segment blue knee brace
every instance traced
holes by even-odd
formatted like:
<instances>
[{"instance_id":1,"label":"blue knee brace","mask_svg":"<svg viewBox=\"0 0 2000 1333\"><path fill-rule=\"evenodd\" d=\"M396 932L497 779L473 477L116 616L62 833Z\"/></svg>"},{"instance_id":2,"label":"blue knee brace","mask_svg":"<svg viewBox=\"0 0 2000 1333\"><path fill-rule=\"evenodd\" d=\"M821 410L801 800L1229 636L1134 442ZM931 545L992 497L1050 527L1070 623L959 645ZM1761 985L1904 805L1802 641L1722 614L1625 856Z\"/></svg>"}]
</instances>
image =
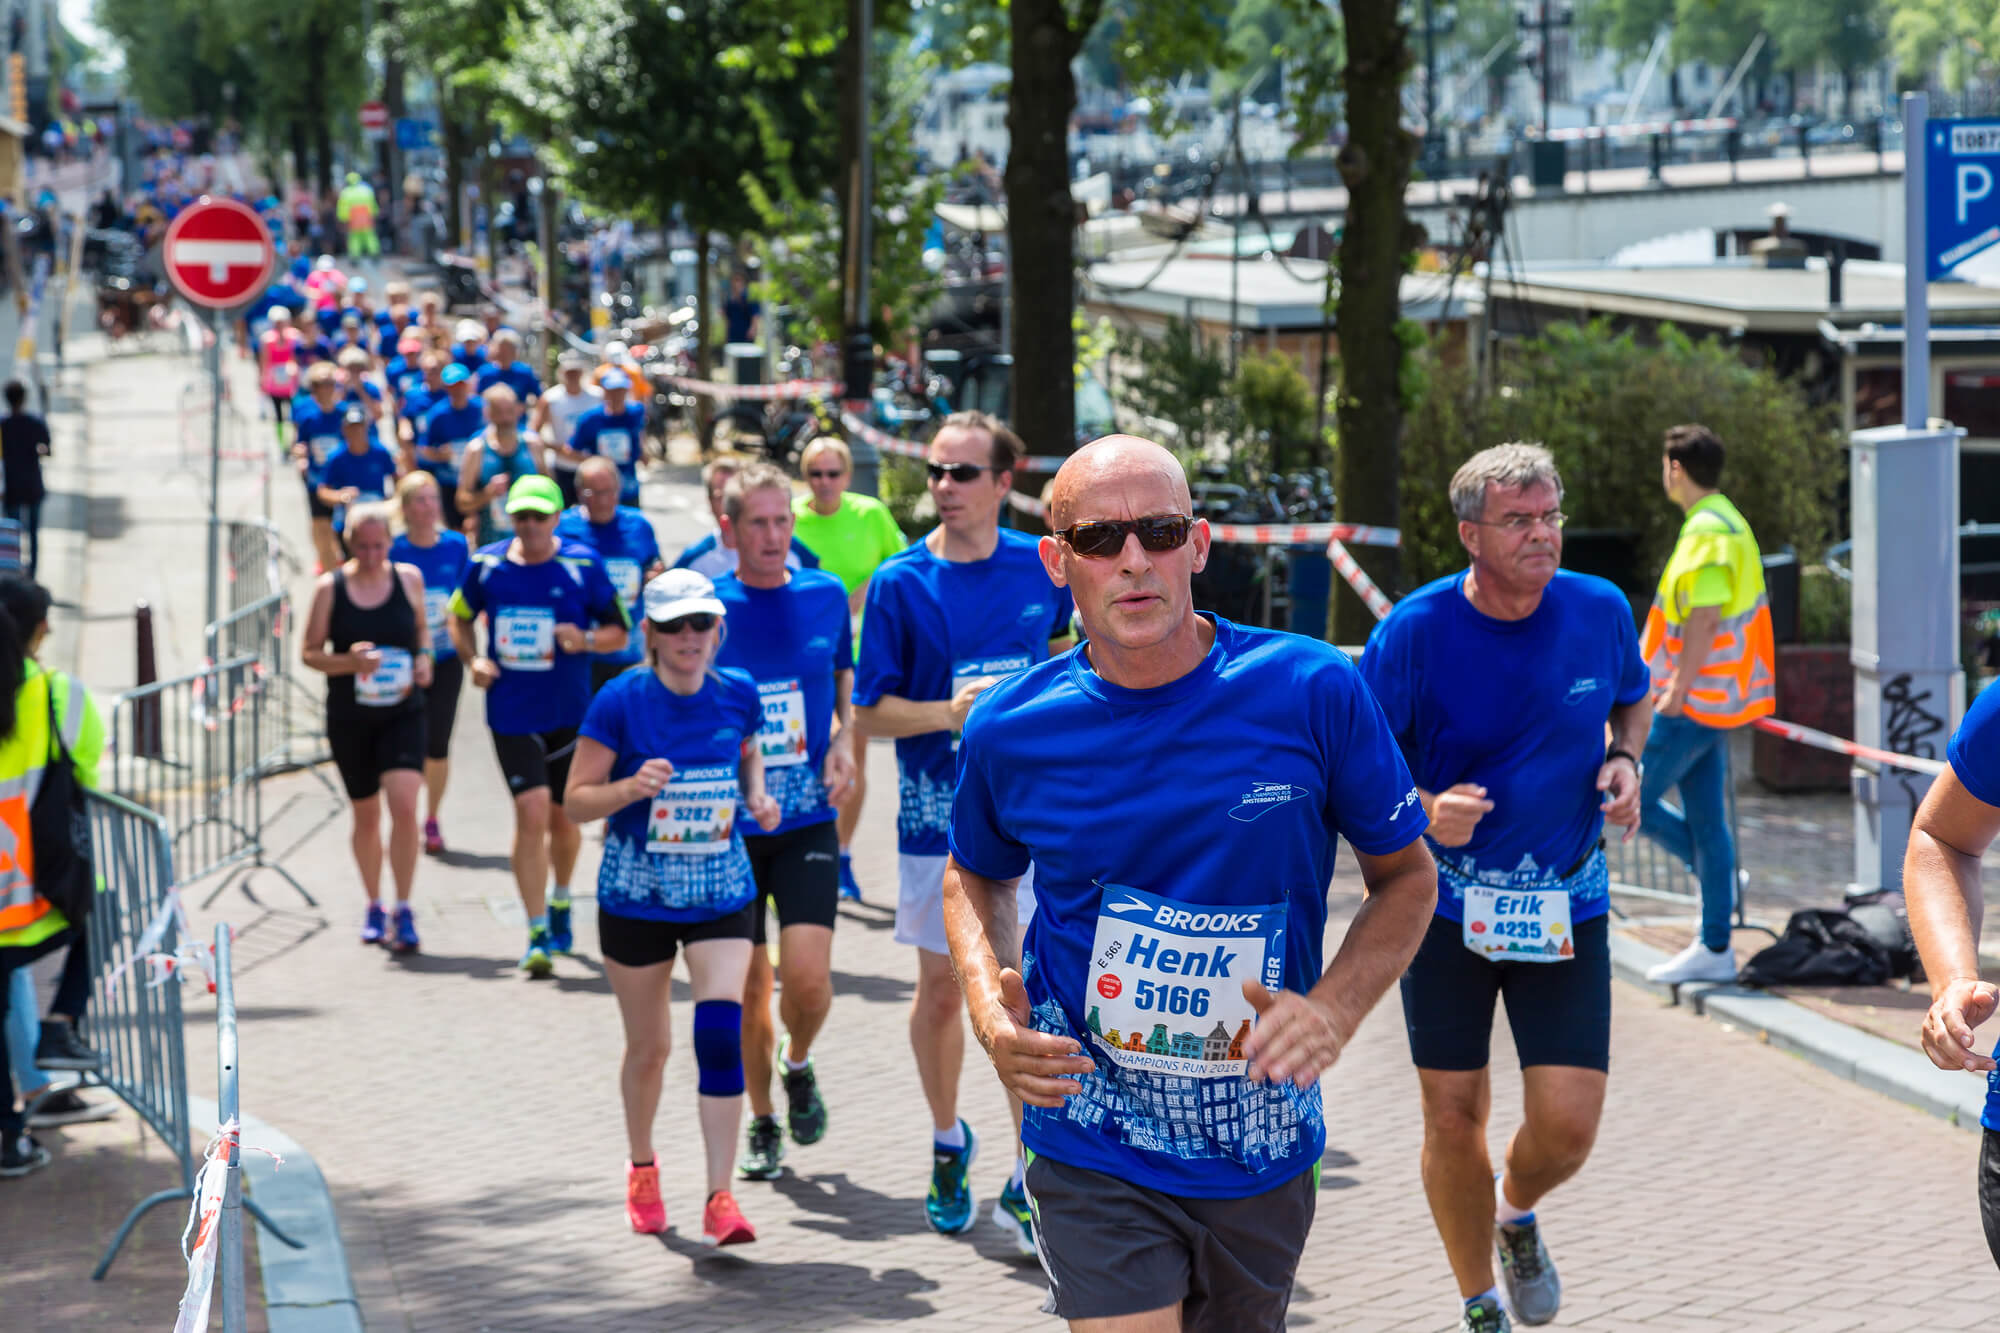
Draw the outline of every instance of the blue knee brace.
<instances>
[{"instance_id":1,"label":"blue knee brace","mask_svg":"<svg viewBox=\"0 0 2000 1333\"><path fill-rule=\"evenodd\" d=\"M694 1008L693 1043L698 1069L698 1090L704 1096L734 1096L743 1093L745 1086L742 1062L741 1032L742 1006L732 1001L699 1001Z\"/></svg>"}]
</instances>

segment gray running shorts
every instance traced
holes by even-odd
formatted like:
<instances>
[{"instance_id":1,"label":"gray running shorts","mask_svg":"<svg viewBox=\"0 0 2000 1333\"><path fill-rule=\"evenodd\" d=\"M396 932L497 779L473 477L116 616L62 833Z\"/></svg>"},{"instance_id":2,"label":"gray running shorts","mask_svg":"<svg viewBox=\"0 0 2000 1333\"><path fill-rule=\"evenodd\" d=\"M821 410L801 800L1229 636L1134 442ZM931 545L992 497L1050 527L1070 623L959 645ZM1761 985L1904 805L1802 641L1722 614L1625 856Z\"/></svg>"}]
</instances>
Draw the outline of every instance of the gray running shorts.
<instances>
[{"instance_id":1,"label":"gray running shorts","mask_svg":"<svg viewBox=\"0 0 2000 1333\"><path fill-rule=\"evenodd\" d=\"M1281 1333L1295 1274L1315 1212L1318 1169L1310 1169L1262 1194L1238 1198L1180 1198L1038 1155L1030 1161L1024 1178L1035 1217L1040 1260L1051 1281L1043 1312L1071 1320L1119 1317L1180 1303L1184 1333Z\"/></svg>"}]
</instances>

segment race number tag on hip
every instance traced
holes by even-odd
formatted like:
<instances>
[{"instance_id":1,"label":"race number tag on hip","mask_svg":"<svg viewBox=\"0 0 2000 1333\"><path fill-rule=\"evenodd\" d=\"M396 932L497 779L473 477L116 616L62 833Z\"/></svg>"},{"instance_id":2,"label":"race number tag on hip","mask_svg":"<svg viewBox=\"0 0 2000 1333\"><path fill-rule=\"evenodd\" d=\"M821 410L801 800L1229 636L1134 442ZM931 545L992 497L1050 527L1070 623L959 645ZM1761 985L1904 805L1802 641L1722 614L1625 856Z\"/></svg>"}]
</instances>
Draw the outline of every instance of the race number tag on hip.
<instances>
[{"instance_id":1,"label":"race number tag on hip","mask_svg":"<svg viewBox=\"0 0 2000 1333\"><path fill-rule=\"evenodd\" d=\"M1033 663L1027 654L1012 654L978 659L960 659L954 663L951 687L947 698L955 698L967 684L977 680L989 678L997 681L1025 669ZM955 730L952 734L952 748L957 751L961 734Z\"/></svg>"},{"instance_id":2,"label":"race number tag on hip","mask_svg":"<svg viewBox=\"0 0 2000 1333\"><path fill-rule=\"evenodd\" d=\"M449 589L427 589L424 594L425 614L434 650L442 651L449 648L448 625L449 603L453 592Z\"/></svg>"},{"instance_id":3,"label":"race number tag on hip","mask_svg":"<svg viewBox=\"0 0 2000 1333\"><path fill-rule=\"evenodd\" d=\"M498 664L504 669L522 671L547 671L553 669L555 644L555 614L552 607L505 607L495 619L494 634Z\"/></svg>"},{"instance_id":4,"label":"race number tag on hip","mask_svg":"<svg viewBox=\"0 0 2000 1333\"><path fill-rule=\"evenodd\" d=\"M763 723L759 733L759 745L764 765L768 768L790 766L806 762L808 757L805 708L801 682L796 679L783 679L758 683L763 710Z\"/></svg>"},{"instance_id":5,"label":"race number tag on hip","mask_svg":"<svg viewBox=\"0 0 2000 1333\"><path fill-rule=\"evenodd\" d=\"M737 771L733 765L677 770L671 781L652 798L646 844L647 852L701 855L715 855L729 850L739 790Z\"/></svg>"},{"instance_id":6,"label":"race number tag on hip","mask_svg":"<svg viewBox=\"0 0 2000 1333\"><path fill-rule=\"evenodd\" d=\"M612 557L605 561L606 570L621 602L629 606L637 600L641 587L641 570L637 561L626 557Z\"/></svg>"},{"instance_id":7,"label":"race number tag on hip","mask_svg":"<svg viewBox=\"0 0 2000 1333\"><path fill-rule=\"evenodd\" d=\"M382 707L398 704L408 697L414 681L414 657L408 649L397 647L379 647L380 664L376 671L355 677L355 695L357 703L367 706Z\"/></svg>"},{"instance_id":8,"label":"race number tag on hip","mask_svg":"<svg viewBox=\"0 0 2000 1333\"><path fill-rule=\"evenodd\" d=\"M602 455L615 464L622 466L632 461L632 440L629 432L624 430L604 430L598 434L599 451Z\"/></svg>"},{"instance_id":9,"label":"race number tag on hip","mask_svg":"<svg viewBox=\"0 0 2000 1333\"><path fill-rule=\"evenodd\" d=\"M310 454L314 468L323 468L336 451L344 447L344 442L339 437L329 436L314 436L309 442Z\"/></svg>"},{"instance_id":10,"label":"race number tag on hip","mask_svg":"<svg viewBox=\"0 0 2000 1333\"><path fill-rule=\"evenodd\" d=\"M1083 999L1088 1008L1086 1023L1114 1062L1123 1067L1160 1074L1202 1078L1241 1077L1248 1066L1243 1047L1257 1015L1240 988L1246 976L1275 991L1282 986L1286 905L1227 907L1186 903L1114 885L1104 888Z\"/></svg>"},{"instance_id":11,"label":"race number tag on hip","mask_svg":"<svg viewBox=\"0 0 2000 1333\"><path fill-rule=\"evenodd\" d=\"M1480 956L1494 961L1550 963L1568 960L1574 956L1569 893L1561 887L1516 889L1470 883L1464 888L1462 938L1466 947Z\"/></svg>"}]
</instances>

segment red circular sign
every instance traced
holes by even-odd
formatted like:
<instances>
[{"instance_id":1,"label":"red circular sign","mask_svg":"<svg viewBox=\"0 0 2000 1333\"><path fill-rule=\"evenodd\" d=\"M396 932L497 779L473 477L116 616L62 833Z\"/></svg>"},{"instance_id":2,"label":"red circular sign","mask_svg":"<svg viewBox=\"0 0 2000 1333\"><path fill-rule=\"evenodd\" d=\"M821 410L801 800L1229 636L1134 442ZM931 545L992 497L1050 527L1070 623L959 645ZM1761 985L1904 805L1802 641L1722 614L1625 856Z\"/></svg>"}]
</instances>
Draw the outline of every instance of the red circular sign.
<instances>
[{"instance_id":1,"label":"red circular sign","mask_svg":"<svg viewBox=\"0 0 2000 1333\"><path fill-rule=\"evenodd\" d=\"M1108 973L1100 976L1096 987L1100 995L1106 999L1115 999L1122 991L1122 984L1117 976Z\"/></svg>"},{"instance_id":2,"label":"red circular sign","mask_svg":"<svg viewBox=\"0 0 2000 1333\"><path fill-rule=\"evenodd\" d=\"M172 222L163 241L163 258L169 278L180 293L193 303L218 310L243 305L265 288L274 260L273 242L268 230L253 209L236 201L205 196L182 211Z\"/></svg>"},{"instance_id":3,"label":"red circular sign","mask_svg":"<svg viewBox=\"0 0 2000 1333\"><path fill-rule=\"evenodd\" d=\"M1480 934L1485 932L1487 928L1485 922L1476 920L1471 923L1470 930L1475 934Z\"/></svg>"}]
</instances>

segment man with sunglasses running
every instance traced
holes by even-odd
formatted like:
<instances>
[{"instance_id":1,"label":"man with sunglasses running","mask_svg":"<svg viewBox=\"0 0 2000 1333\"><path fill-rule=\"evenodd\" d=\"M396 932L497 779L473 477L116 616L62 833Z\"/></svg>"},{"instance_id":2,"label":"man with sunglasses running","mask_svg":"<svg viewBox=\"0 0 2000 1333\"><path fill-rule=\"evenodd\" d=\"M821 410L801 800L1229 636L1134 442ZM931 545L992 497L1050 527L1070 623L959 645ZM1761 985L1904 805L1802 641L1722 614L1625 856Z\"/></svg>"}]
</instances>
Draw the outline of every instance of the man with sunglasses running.
<instances>
[{"instance_id":1,"label":"man with sunglasses running","mask_svg":"<svg viewBox=\"0 0 2000 1333\"><path fill-rule=\"evenodd\" d=\"M555 529L564 504L555 480L536 474L516 479L504 504L516 535L476 551L451 605L452 642L474 685L487 692L487 720L515 810L512 868L529 925L529 941L518 966L531 977L545 978L553 972L552 954L571 950L570 881L580 849L581 833L560 805L578 730L591 703L591 654L622 649L631 631L628 613L596 552L580 543L558 539ZM474 622L485 615L489 653L480 654ZM555 895L548 895L551 866L555 877Z\"/></svg>"},{"instance_id":2,"label":"man with sunglasses running","mask_svg":"<svg viewBox=\"0 0 2000 1333\"><path fill-rule=\"evenodd\" d=\"M976 1032L1007 1089L1026 1103L1027 1182L1051 1285L1047 1311L1102 1333L1274 1333L1283 1328L1295 1271L1314 1215L1325 1126L1318 1082L1418 945L1434 905L1435 879L1411 778L1382 714L1344 653L1323 643L1196 614L1190 586L1210 547L1177 459L1153 442L1115 435L1082 448L1057 473L1041 558L1053 580L1073 592L1088 644L994 686L966 718L945 885L946 926ZM1330 966L1322 966L1327 890L1341 836L1354 848L1368 892ZM1016 882L1033 863L1039 907L1021 948L1014 939Z\"/></svg>"},{"instance_id":3,"label":"man with sunglasses running","mask_svg":"<svg viewBox=\"0 0 2000 1333\"><path fill-rule=\"evenodd\" d=\"M1563 486L1547 450L1512 442L1477 453L1453 477L1449 494L1471 567L1418 590L1399 604L1371 636L1361 666L1415 774L1439 868L1437 912L1402 982L1402 1000L1424 1117L1423 1183L1463 1300L1460 1329L1484 1333L1549 1322L1560 1307L1561 1283L1538 1228L1537 1205L1582 1166L1594 1141L1605 1095L1611 1006L1604 823L1624 825L1629 839L1639 818L1640 766L1651 718L1650 679L1626 596L1605 580L1560 570ZM1503 996L1523 1076L1525 1113L1497 1177L1488 1158L1489 1048L1496 999ZM1493 1280L1496 1245L1506 1309Z\"/></svg>"},{"instance_id":4,"label":"man with sunglasses running","mask_svg":"<svg viewBox=\"0 0 2000 1333\"><path fill-rule=\"evenodd\" d=\"M959 733L974 700L995 682L1061 651L1073 605L1069 593L1052 585L1030 536L999 527L999 516L1023 450L1018 437L986 413L960 412L945 418L929 446L926 466L940 526L880 566L869 583L853 703L866 735L895 739L899 769L899 890L895 938L918 949L918 978L909 1034L934 1126L933 1173L925 1209L931 1227L943 1234L963 1233L975 1220L967 1173L977 1153L977 1138L958 1114L957 1097L964 1052L963 1002L951 965L943 915L943 883ZM1017 1165L993 1215L1032 1254L1032 1222ZM1018 897L1020 922L1032 916L1034 898L1025 884Z\"/></svg>"}]
</instances>

